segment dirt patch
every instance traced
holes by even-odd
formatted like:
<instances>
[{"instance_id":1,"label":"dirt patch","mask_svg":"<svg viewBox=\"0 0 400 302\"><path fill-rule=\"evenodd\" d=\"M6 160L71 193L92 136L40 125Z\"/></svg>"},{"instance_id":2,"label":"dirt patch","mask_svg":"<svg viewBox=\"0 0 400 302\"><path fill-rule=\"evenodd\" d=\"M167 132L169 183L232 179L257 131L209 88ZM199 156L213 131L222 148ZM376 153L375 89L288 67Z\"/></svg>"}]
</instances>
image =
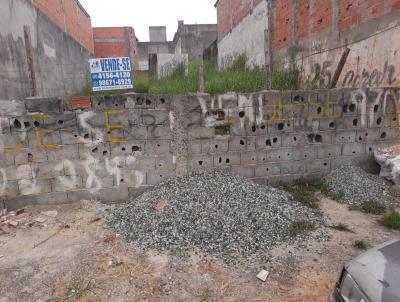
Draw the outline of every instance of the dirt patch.
<instances>
[{"instance_id":1,"label":"dirt patch","mask_svg":"<svg viewBox=\"0 0 400 302\"><path fill-rule=\"evenodd\" d=\"M271 301L275 302L280 301L325 301L335 283L344 263L361 252L352 247L355 240L363 240L370 247L399 236L399 232L390 231L380 226L377 222L378 217L348 210L347 207L324 198L320 205L327 221L326 226L314 232L309 240L298 244L282 246L271 251L271 259L261 267L248 267L241 269L229 269L213 258L206 258L194 252L189 258L182 258L176 255L151 253L143 254L110 229L103 220L93 221L101 206L92 202L83 202L72 205L52 207L30 207L26 209L25 222L20 224L11 234L0 236L0 272L0 302L17 301ZM55 218L46 217L44 222L33 222L45 210L57 210L59 214ZM263 267L272 273L266 283L260 282L255 276ZM328 227L340 223L345 223L353 232L341 232ZM39 246L33 247L59 230L60 226L68 226ZM328 238L321 236L321 232L328 234Z\"/></svg>"}]
</instances>

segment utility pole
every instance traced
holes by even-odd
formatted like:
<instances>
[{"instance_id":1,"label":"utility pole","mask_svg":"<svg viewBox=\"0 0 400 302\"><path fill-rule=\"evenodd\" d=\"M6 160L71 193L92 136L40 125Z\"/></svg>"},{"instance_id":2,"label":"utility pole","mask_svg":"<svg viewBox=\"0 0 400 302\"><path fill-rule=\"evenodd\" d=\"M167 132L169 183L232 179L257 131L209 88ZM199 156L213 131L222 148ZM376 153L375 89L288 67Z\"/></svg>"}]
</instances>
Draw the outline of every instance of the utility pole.
<instances>
[{"instance_id":1,"label":"utility pole","mask_svg":"<svg viewBox=\"0 0 400 302\"><path fill-rule=\"evenodd\" d=\"M272 42L272 9L271 0L266 0L267 4L267 20L266 29L264 33L265 39L265 61L266 83L266 89L268 90L272 90L272 75L273 71L272 62L272 50L271 46Z\"/></svg>"}]
</instances>

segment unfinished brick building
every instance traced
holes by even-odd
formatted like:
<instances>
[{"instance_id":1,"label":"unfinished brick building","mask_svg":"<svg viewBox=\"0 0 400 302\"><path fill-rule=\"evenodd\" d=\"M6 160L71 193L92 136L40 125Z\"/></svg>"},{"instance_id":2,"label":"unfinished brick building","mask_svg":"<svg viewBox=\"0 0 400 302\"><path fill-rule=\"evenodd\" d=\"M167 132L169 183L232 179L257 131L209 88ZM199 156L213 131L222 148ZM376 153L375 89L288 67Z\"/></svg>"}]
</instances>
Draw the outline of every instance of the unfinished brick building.
<instances>
[{"instance_id":1,"label":"unfinished brick building","mask_svg":"<svg viewBox=\"0 0 400 302\"><path fill-rule=\"evenodd\" d=\"M329 86L343 53L349 47L350 51L337 84L338 87L360 87L391 86L400 84L400 75L396 69L400 62L398 51L400 47L400 33L398 21L400 17L400 0L248 0L219 0L216 4L218 15L218 34L219 64L224 65L232 57L245 52L251 65L264 66L270 63L278 70L295 63L302 70L304 86L325 88Z\"/></svg>"},{"instance_id":2,"label":"unfinished brick building","mask_svg":"<svg viewBox=\"0 0 400 302\"><path fill-rule=\"evenodd\" d=\"M131 63L134 70L138 70L138 42L135 33L134 29L131 27L99 27L93 28L94 44L94 49L95 57L99 58L104 57L130 57Z\"/></svg>"}]
</instances>

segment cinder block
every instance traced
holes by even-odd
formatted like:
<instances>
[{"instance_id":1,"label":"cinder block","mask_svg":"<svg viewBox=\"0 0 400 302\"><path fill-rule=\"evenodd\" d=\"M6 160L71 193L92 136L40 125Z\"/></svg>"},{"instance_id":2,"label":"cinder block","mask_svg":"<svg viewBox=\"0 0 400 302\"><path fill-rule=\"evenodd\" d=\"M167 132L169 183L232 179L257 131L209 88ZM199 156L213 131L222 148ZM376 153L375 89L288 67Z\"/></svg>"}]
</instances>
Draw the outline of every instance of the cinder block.
<instances>
[{"instance_id":1,"label":"cinder block","mask_svg":"<svg viewBox=\"0 0 400 302\"><path fill-rule=\"evenodd\" d=\"M317 154L318 158L322 159L323 158L328 158L339 157L342 153L342 146L344 145L324 145L317 148Z\"/></svg>"},{"instance_id":2,"label":"cinder block","mask_svg":"<svg viewBox=\"0 0 400 302\"><path fill-rule=\"evenodd\" d=\"M288 133L283 135L282 136L282 147L292 147L305 146L307 143L307 139L305 134L303 133Z\"/></svg>"},{"instance_id":3,"label":"cinder block","mask_svg":"<svg viewBox=\"0 0 400 302\"><path fill-rule=\"evenodd\" d=\"M306 136L307 141L308 145L314 145L331 144L332 142L332 133L329 131L322 131L324 132L307 133Z\"/></svg>"},{"instance_id":4,"label":"cinder block","mask_svg":"<svg viewBox=\"0 0 400 302\"><path fill-rule=\"evenodd\" d=\"M356 136L356 140L359 142L366 142L377 141L381 140L380 135L381 137L381 129L379 128L375 128L373 129L369 129L358 131L357 130Z\"/></svg>"},{"instance_id":5,"label":"cinder block","mask_svg":"<svg viewBox=\"0 0 400 302\"><path fill-rule=\"evenodd\" d=\"M230 135L233 136L247 136L246 128L244 127L239 123L234 123L236 124L230 125Z\"/></svg>"},{"instance_id":6,"label":"cinder block","mask_svg":"<svg viewBox=\"0 0 400 302\"><path fill-rule=\"evenodd\" d=\"M82 159L93 159L91 158L101 159L105 157L110 156L111 149L109 143L103 143L95 145L94 146L90 144L88 145L78 145L79 151L79 158Z\"/></svg>"},{"instance_id":7,"label":"cinder block","mask_svg":"<svg viewBox=\"0 0 400 302\"><path fill-rule=\"evenodd\" d=\"M208 155L203 155L197 156L189 155L188 162L188 169L191 171L197 170L201 170L207 168L209 168L213 167L213 157Z\"/></svg>"},{"instance_id":8,"label":"cinder block","mask_svg":"<svg viewBox=\"0 0 400 302\"><path fill-rule=\"evenodd\" d=\"M323 160L317 160L309 161L306 166L307 170L307 173L326 173L330 171L331 167L331 163L329 159L325 159Z\"/></svg>"},{"instance_id":9,"label":"cinder block","mask_svg":"<svg viewBox=\"0 0 400 302\"><path fill-rule=\"evenodd\" d=\"M6 176L9 181L25 179L32 179L33 176L32 171L30 165L26 164L24 165L14 166L3 167Z\"/></svg>"},{"instance_id":10,"label":"cinder block","mask_svg":"<svg viewBox=\"0 0 400 302\"><path fill-rule=\"evenodd\" d=\"M155 185L168 179L174 177L174 173L163 172L159 171L154 171L156 172L147 172L146 175L146 184L149 185Z\"/></svg>"},{"instance_id":11,"label":"cinder block","mask_svg":"<svg viewBox=\"0 0 400 302\"><path fill-rule=\"evenodd\" d=\"M361 115L356 115L358 114L354 115L347 115L342 117L342 118L335 120L335 129L342 130L350 130L355 129L353 130L361 129L362 127L362 119Z\"/></svg>"},{"instance_id":12,"label":"cinder block","mask_svg":"<svg viewBox=\"0 0 400 302\"><path fill-rule=\"evenodd\" d=\"M214 166L217 167L235 165L240 165L241 161L240 153L238 152L229 152L222 155L216 155L213 160L214 162Z\"/></svg>"},{"instance_id":13,"label":"cinder block","mask_svg":"<svg viewBox=\"0 0 400 302\"><path fill-rule=\"evenodd\" d=\"M60 130L61 142L62 145L67 145L84 144L88 144L92 143L92 135L91 131L86 129L66 128L67 129L62 129Z\"/></svg>"},{"instance_id":14,"label":"cinder block","mask_svg":"<svg viewBox=\"0 0 400 302\"><path fill-rule=\"evenodd\" d=\"M5 134L5 133L9 134L10 132L11 131L9 122L9 118L1 116L0 119L0 136L1 138L1 134Z\"/></svg>"},{"instance_id":15,"label":"cinder block","mask_svg":"<svg viewBox=\"0 0 400 302\"><path fill-rule=\"evenodd\" d=\"M358 166L365 170L369 172L373 172L374 173L379 172L379 165L378 167L373 155L371 154L358 154L360 155L352 156L343 156L339 158L332 159L331 162L331 169L335 169L339 167L349 165L353 165ZM378 168L377 170L375 169Z\"/></svg>"},{"instance_id":16,"label":"cinder block","mask_svg":"<svg viewBox=\"0 0 400 302\"><path fill-rule=\"evenodd\" d=\"M18 187L18 181L6 181L0 173L1 182L0 183L2 187L2 188L0 191L0 197L3 198L13 198L17 196L18 196L19 192Z\"/></svg>"},{"instance_id":17,"label":"cinder block","mask_svg":"<svg viewBox=\"0 0 400 302\"><path fill-rule=\"evenodd\" d=\"M168 95L161 95L154 97L155 99L155 109L159 109L170 110L171 103L172 101L172 97Z\"/></svg>"},{"instance_id":18,"label":"cinder block","mask_svg":"<svg viewBox=\"0 0 400 302\"><path fill-rule=\"evenodd\" d=\"M399 128L394 128L390 129L386 128L382 128L380 132L380 139L378 140L392 140L398 142L398 141L400 137L400 132Z\"/></svg>"},{"instance_id":19,"label":"cinder block","mask_svg":"<svg viewBox=\"0 0 400 302\"><path fill-rule=\"evenodd\" d=\"M45 150L50 149L54 149L58 148L61 144L61 142L60 131L56 130L51 130L39 128L36 128L35 131L31 132L28 133L29 146L32 147L34 146L40 149L44 149Z\"/></svg>"},{"instance_id":20,"label":"cinder block","mask_svg":"<svg viewBox=\"0 0 400 302\"><path fill-rule=\"evenodd\" d=\"M248 137L244 136L242 137L238 137L234 136L236 137L230 137L228 143L229 152L230 151L254 151L256 146L256 137Z\"/></svg>"},{"instance_id":21,"label":"cinder block","mask_svg":"<svg viewBox=\"0 0 400 302\"><path fill-rule=\"evenodd\" d=\"M7 153L4 152L0 153L0 167L13 166L15 164L14 157L14 153Z\"/></svg>"},{"instance_id":22,"label":"cinder block","mask_svg":"<svg viewBox=\"0 0 400 302\"><path fill-rule=\"evenodd\" d=\"M232 173L235 174L240 175L247 178L254 178L255 174L255 167L257 166L252 166L248 165L244 166L240 165L241 166L232 166L231 169Z\"/></svg>"},{"instance_id":23,"label":"cinder block","mask_svg":"<svg viewBox=\"0 0 400 302\"><path fill-rule=\"evenodd\" d=\"M15 117L9 118L9 125L11 133L16 133L21 134L21 133L33 131L35 125L39 126L43 124L43 121L39 119L39 121L32 121L32 116L17 116L19 117Z\"/></svg>"},{"instance_id":24,"label":"cinder block","mask_svg":"<svg viewBox=\"0 0 400 302\"><path fill-rule=\"evenodd\" d=\"M52 192L51 191L51 180L43 180L39 179L35 178L37 179L24 179L18 180L18 185L20 194L23 195L38 195L48 193Z\"/></svg>"},{"instance_id":25,"label":"cinder block","mask_svg":"<svg viewBox=\"0 0 400 302\"><path fill-rule=\"evenodd\" d=\"M297 161L298 160L312 160L317 158L317 151L319 148L320 147L316 148L310 147L312 148L296 148L292 150L292 159Z\"/></svg>"},{"instance_id":26,"label":"cinder block","mask_svg":"<svg viewBox=\"0 0 400 302\"><path fill-rule=\"evenodd\" d=\"M256 140L256 148L257 150L261 149L264 150L274 148L278 148L282 146L282 139L281 135L276 135L274 136L269 136L257 137Z\"/></svg>"},{"instance_id":27,"label":"cinder block","mask_svg":"<svg viewBox=\"0 0 400 302\"><path fill-rule=\"evenodd\" d=\"M25 105L23 101L15 100L0 100L0 111L2 116L21 116L25 114Z\"/></svg>"},{"instance_id":28,"label":"cinder block","mask_svg":"<svg viewBox=\"0 0 400 302\"><path fill-rule=\"evenodd\" d=\"M2 134L0 137L0 142L2 143L2 147L6 153L7 152L12 153L22 148L28 148L28 133L26 132L22 132L22 131L18 133L14 132L10 134Z\"/></svg>"},{"instance_id":29,"label":"cinder block","mask_svg":"<svg viewBox=\"0 0 400 302\"><path fill-rule=\"evenodd\" d=\"M175 171L175 165L174 160L172 154L171 156L165 157L159 157L155 159L155 167L157 171L166 171L172 173Z\"/></svg>"},{"instance_id":30,"label":"cinder block","mask_svg":"<svg viewBox=\"0 0 400 302\"><path fill-rule=\"evenodd\" d=\"M128 127L127 127L124 129L127 133L127 139L130 140L130 139L137 140L147 139L148 137L148 131L146 126L136 125Z\"/></svg>"},{"instance_id":31,"label":"cinder block","mask_svg":"<svg viewBox=\"0 0 400 302\"><path fill-rule=\"evenodd\" d=\"M292 174L292 164L290 163L282 163L281 166L281 173L285 175L286 174Z\"/></svg>"},{"instance_id":32,"label":"cinder block","mask_svg":"<svg viewBox=\"0 0 400 302\"><path fill-rule=\"evenodd\" d=\"M102 176L98 175L98 173L94 173L93 176L87 174L82 176L83 183L83 187L89 190L90 191L94 191L99 190L104 188L108 188L115 187L114 179L114 175Z\"/></svg>"},{"instance_id":33,"label":"cinder block","mask_svg":"<svg viewBox=\"0 0 400 302\"><path fill-rule=\"evenodd\" d=\"M190 140L187 145L188 150L188 154L201 154L201 147L202 141L198 139L199 140Z\"/></svg>"},{"instance_id":34,"label":"cinder block","mask_svg":"<svg viewBox=\"0 0 400 302\"><path fill-rule=\"evenodd\" d=\"M134 161L126 163L127 168L128 168L135 171L142 171L140 172L147 171L154 171L156 166L156 157L144 156L137 156Z\"/></svg>"},{"instance_id":35,"label":"cinder block","mask_svg":"<svg viewBox=\"0 0 400 302\"><path fill-rule=\"evenodd\" d=\"M143 110L142 115L142 123L145 125L162 125L169 124L169 111L165 110Z\"/></svg>"},{"instance_id":36,"label":"cinder block","mask_svg":"<svg viewBox=\"0 0 400 302\"><path fill-rule=\"evenodd\" d=\"M259 177L257 178L251 178L250 180L255 183L261 185L267 185L268 183L268 178L263 177Z\"/></svg>"},{"instance_id":37,"label":"cinder block","mask_svg":"<svg viewBox=\"0 0 400 302\"><path fill-rule=\"evenodd\" d=\"M307 168L308 162L306 161L295 161L291 163L290 164L290 173L293 174L304 174L307 172ZM284 174L283 172L282 174Z\"/></svg>"},{"instance_id":38,"label":"cinder block","mask_svg":"<svg viewBox=\"0 0 400 302\"><path fill-rule=\"evenodd\" d=\"M157 97L155 96L151 96L146 94L136 93L126 93L125 96L127 100L126 103L126 108L135 109L154 109L156 105L157 101Z\"/></svg>"},{"instance_id":39,"label":"cinder block","mask_svg":"<svg viewBox=\"0 0 400 302\"><path fill-rule=\"evenodd\" d=\"M268 134L287 133L287 132L292 133L294 130L293 122L291 120L289 121L280 121L269 124L268 125Z\"/></svg>"},{"instance_id":40,"label":"cinder block","mask_svg":"<svg viewBox=\"0 0 400 302\"><path fill-rule=\"evenodd\" d=\"M359 143L354 143L350 144L344 144L343 146L342 155L346 156L351 155L363 154L366 152L365 148L366 148L365 144Z\"/></svg>"},{"instance_id":41,"label":"cinder block","mask_svg":"<svg viewBox=\"0 0 400 302\"><path fill-rule=\"evenodd\" d=\"M295 119L293 122L293 127L295 132L318 132L320 129L320 124L322 120L312 119Z\"/></svg>"},{"instance_id":42,"label":"cinder block","mask_svg":"<svg viewBox=\"0 0 400 302\"><path fill-rule=\"evenodd\" d=\"M64 112L61 114L50 114L43 117L43 125L41 125L41 128L49 129L54 130L59 130L61 129L74 128L74 130L77 126L77 121L76 114L73 112Z\"/></svg>"},{"instance_id":43,"label":"cinder block","mask_svg":"<svg viewBox=\"0 0 400 302\"><path fill-rule=\"evenodd\" d=\"M26 111L28 112L37 113L35 112L42 113L54 113L61 112L62 108L62 103L61 99L57 98L53 98L33 97L32 97L24 99Z\"/></svg>"},{"instance_id":44,"label":"cinder block","mask_svg":"<svg viewBox=\"0 0 400 302\"><path fill-rule=\"evenodd\" d=\"M46 162L47 160L47 156L45 151L37 148L33 148L31 149L22 149L15 152L15 163L16 165L20 165L30 163L39 163Z\"/></svg>"},{"instance_id":45,"label":"cinder block","mask_svg":"<svg viewBox=\"0 0 400 302\"><path fill-rule=\"evenodd\" d=\"M278 163L274 163L276 164L271 164L259 166L256 166L255 171L255 176L258 177L262 177L266 176L277 175L281 174L281 165Z\"/></svg>"},{"instance_id":46,"label":"cinder block","mask_svg":"<svg viewBox=\"0 0 400 302\"><path fill-rule=\"evenodd\" d=\"M337 128L338 122L341 119L335 119L326 118L319 120L319 130L321 131L330 130L334 130Z\"/></svg>"},{"instance_id":47,"label":"cinder block","mask_svg":"<svg viewBox=\"0 0 400 302\"><path fill-rule=\"evenodd\" d=\"M225 153L228 151L228 139L213 139L209 140L203 140L202 143L202 153L205 154Z\"/></svg>"},{"instance_id":48,"label":"cinder block","mask_svg":"<svg viewBox=\"0 0 400 302\"><path fill-rule=\"evenodd\" d=\"M148 134L147 135L149 139L170 139L172 138L171 131L170 127L165 125L155 125L151 126L147 126L149 127L147 128Z\"/></svg>"},{"instance_id":49,"label":"cinder block","mask_svg":"<svg viewBox=\"0 0 400 302\"><path fill-rule=\"evenodd\" d=\"M83 182L81 177L79 176L58 176L53 180L52 185L52 190L55 192L64 192L78 190L83 188Z\"/></svg>"},{"instance_id":50,"label":"cinder block","mask_svg":"<svg viewBox=\"0 0 400 302\"><path fill-rule=\"evenodd\" d=\"M123 95L115 95L111 96L93 96L91 97L93 110L100 111L111 109L115 110L116 109L123 109L125 108L125 104L127 100L127 97Z\"/></svg>"},{"instance_id":51,"label":"cinder block","mask_svg":"<svg viewBox=\"0 0 400 302\"><path fill-rule=\"evenodd\" d=\"M293 155L292 150L294 149L290 148L278 148L280 149L275 149L267 150L266 153L267 160L268 162L281 161L288 161L292 160Z\"/></svg>"},{"instance_id":52,"label":"cinder block","mask_svg":"<svg viewBox=\"0 0 400 302\"><path fill-rule=\"evenodd\" d=\"M195 126L189 129L189 138L192 139L201 139L214 138L215 134L215 130L214 128L210 128L204 127Z\"/></svg>"},{"instance_id":53,"label":"cinder block","mask_svg":"<svg viewBox=\"0 0 400 302\"><path fill-rule=\"evenodd\" d=\"M88 111L84 111L86 112L76 113L78 128L83 129L87 131L98 131L103 130L104 132L105 125L104 112Z\"/></svg>"},{"instance_id":54,"label":"cinder block","mask_svg":"<svg viewBox=\"0 0 400 302\"><path fill-rule=\"evenodd\" d=\"M131 125L137 125L141 123L141 116L142 110L140 109L121 109L117 110L109 109L111 110L107 110L103 111L104 126L109 125L112 127L117 125L119 126L123 126L123 128L129 127Z\"/></svg>"},{"instance_id":55,"label":"cinder block","mask_svg":"<svg viewBox=\"0 0 400 302\"><path fill-rule=\"evenodd\" d=\"M248 152L241 152L241 164L244 165L252 165L261 164L265 163L267 159L266 152L264 151L252 151Z\"/></svg>"},{"instance_id":56,"label":"cinder block","mask_svg":"<svg viewBox=\"0 0 400 302\"><path fill-rule=\"evenodd\" d=\"M145 144L145 153L149 155L166 155L170 153L171 153L171 141L169 140L147 140Z\"/></svg>"},{"instance_id":57,"label":"cinder block","mask_svg":"<svg viewBox=\"0 0 400 302\"><path fill-rule=\"evenodd\" d=\"M80 157L79 150L79 146L85 146L83 145L60 145L59 148L55 149L51 149L46 151L47 157L49 161L61 161L65 159L73 160L81 158Z\"/></svg>"},{"instance_id":58,"label":"cinder block","mask_svg":"<svg viewBox=\"0 0 400 302\"><path fill-rule=\"evenodd\" d=\"M333 133L332 134L332 142L333 144L340 143L351 143L356 142L356 131L337 131Z\"/></svg>"},{"instance_id":59,"label":"cinder block","mask_svg":"<svg viewBox=\"0 0 400 302\"><path fill-rule=\"evenodd\" d=\"M142 171L125 169L122 169L121 173L121 177L117 183L115 179L114 181L118 186L125 185L129 187L130 188L138 188L141 186L146 185L146 173Z\"/></svg>"},{"instance_id":60,"label":"cinder block","mask_svg":"<svg viewBox=\"0 0 400 302\"><path fill-rule=\"evenodd\" d=\"M44 179L51 179L64 174L64 169L57 169L57 166L61 164L60 163L54 162L46 162L42 163L30 164L32 172L35 178Z\"/></svg>"},{"instance_id":61,"label":"cinder block","mask_svg":"<svg viewBox=\"0 0 400 302\"><path fill-rule=\"evenodd\" d=\"M135 156L143 154L143 153L145 149L145 141L131 140L130 140L126 143L114 144L110 144L111 148L111 155L112 157L119 156Z\"/></svg>"}]
</instances>

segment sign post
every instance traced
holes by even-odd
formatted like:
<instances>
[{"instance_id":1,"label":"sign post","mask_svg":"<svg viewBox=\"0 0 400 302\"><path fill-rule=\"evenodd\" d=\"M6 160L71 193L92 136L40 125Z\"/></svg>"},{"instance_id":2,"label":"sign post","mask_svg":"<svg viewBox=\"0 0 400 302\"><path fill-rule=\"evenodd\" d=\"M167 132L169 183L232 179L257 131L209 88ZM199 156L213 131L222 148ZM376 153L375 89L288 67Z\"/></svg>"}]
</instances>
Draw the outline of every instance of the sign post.
<instances>
[{"instance_id":1,"label":"sign post","mask_svg":"<svg viewBox=\"0 0 400 302\"><path fill-rule=\"evenodd\" d=\"M116 90L119 89L133 89L131 66L129 57L115 57L113 58L102 58L90 59L89 63L90 63L92 90L95 91Z\"/></svg>"}]
</instances>

